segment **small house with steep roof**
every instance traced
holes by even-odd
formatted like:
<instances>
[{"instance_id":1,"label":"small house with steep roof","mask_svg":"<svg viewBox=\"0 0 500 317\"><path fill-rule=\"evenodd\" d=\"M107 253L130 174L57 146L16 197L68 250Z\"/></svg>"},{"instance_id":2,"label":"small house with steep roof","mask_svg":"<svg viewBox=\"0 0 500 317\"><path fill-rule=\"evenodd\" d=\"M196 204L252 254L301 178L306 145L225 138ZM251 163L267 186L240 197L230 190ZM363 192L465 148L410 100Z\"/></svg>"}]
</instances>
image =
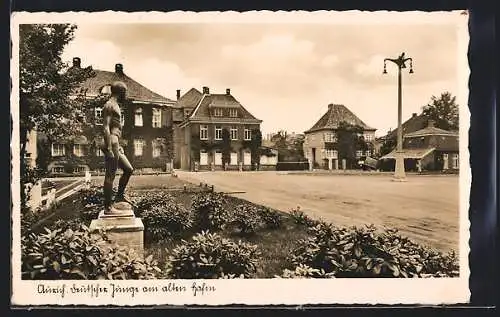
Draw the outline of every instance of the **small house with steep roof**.
<instances>
[{"instance_id":1,"label":"small house with steep roof","mask_svg":"<svg viewBox=\"0 0 500 317\"><path fill-rule=\"evenodd\" d=\"M328 169L338 169L341 161L345 158L339 156L337 145L337 133L342 124L346 124L359 127L361 128L365 141L369 144L375 140L375 133L376 129L369 126L344 105L340 104L329 104L327 112L308 130L304 132L305 138L303 146L304 150L304 154L313 167L318 167ZM372 154L372 149L370 148L367 150L356 150L356 158L361 160L364 157L370 157Z\"/></svg>"},{"instance_id":2,"label":"small house with steep roof","mask_svg":"<svg viewBox=\"0 0 500 317\"><path fill-rule=\"evenodd\" d=\"M453 170L458 171L459 167L459 136L458 131L451 131L445 130L435 127L435 120L428 120L427 127L403 135L403 146L405 162L405 167L407 170L422 171L429 171L433 170L444 171ZM389 169L393 169L396 151L392 151L381 158L385 165L389 165Z\"/></svg>"}]
</instances>

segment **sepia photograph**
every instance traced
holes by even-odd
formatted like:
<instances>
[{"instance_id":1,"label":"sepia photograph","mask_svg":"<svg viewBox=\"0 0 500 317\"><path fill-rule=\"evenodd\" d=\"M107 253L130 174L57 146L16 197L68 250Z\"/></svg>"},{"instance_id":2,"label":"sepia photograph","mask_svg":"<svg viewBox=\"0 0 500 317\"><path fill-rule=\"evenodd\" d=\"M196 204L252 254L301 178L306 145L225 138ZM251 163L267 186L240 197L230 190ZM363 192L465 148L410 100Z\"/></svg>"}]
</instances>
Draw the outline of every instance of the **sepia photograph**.
<instances>
[{"instance_id":1,"label":"sepia photograph","mask_svg":"<svg viewBox=\"0 0 500 317\"><path fill-rule=\"evenodd\" d=\"M14 128L12 143L13 239L12 253L13 303L24 305L56 304L122 305L195 304L215 305L241 303L254 304L412 303L416 304L467 303L468 294L468 203L470 180L468 142L467 75L467 12L272 12L191 14L186 12L127 14L123 13L19 14L13 16L13 90L11 105Z\"/></svg>"}]
</instances>

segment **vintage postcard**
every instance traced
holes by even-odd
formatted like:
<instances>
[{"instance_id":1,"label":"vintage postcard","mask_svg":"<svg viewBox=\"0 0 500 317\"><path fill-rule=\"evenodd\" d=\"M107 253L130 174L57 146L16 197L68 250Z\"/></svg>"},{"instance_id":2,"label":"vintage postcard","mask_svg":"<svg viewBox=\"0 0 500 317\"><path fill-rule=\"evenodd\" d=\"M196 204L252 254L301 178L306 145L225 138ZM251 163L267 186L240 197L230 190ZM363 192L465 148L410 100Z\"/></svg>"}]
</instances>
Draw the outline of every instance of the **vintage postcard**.
<instances>
[{"instance_id":1,"label":"vintage postcard","mask_svg":"<svg viewBox=\"0 0 500 317\"><path fill-rule=\"evenodd\" d=\"M254 12L14 13L12 20L12 79L11 112L14 124L12 134L12 305L173 305L452 304L469 302L469 226L468 213L471 172L468 163L467 12Z\"/></svg>"}]
</instances>

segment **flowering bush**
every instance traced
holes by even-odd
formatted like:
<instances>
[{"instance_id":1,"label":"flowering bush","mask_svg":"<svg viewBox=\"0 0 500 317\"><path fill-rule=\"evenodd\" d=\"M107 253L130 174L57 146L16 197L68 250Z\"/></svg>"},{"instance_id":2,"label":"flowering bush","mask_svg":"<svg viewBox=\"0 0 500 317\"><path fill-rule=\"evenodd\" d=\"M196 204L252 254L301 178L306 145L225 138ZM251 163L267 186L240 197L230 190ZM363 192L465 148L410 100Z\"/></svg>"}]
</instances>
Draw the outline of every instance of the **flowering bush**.
<instances>
[{"instance_id":1,"label":"flowering bush","mask_svg":"<svg viewBox=\"0 0 500 317\"><path fill-rule=\"evenodd\" d=\"M222 237L215 233L202 232L194 236L191 240L187 241L183 240L182 243L173 249L166 262L166 274L169 278L182 279L203 279L220 278L243 277L251 277L255 272L259 253L256 245L254 245L240 241L236 242Z\"/></svg>"},{"instance_id":2,"label":"flowering bush","mask_svg":"<svg viewBox=\"0 0 500 317\"><path fill-rule=\"evenodd\" d=\"M295 224L303 226L312 226L317 225L318 221L311 218L300 209L300 207L295 208L297 209L293 209L290 213L291 216L295 223Z\"/></svg>"},{"instance_id":3,"label":"flowering bush","mask_svg":"<svg viewBox=\"0 0 500 317\"><path fill-rule=\"evenodd\" d=\"M295 267L305 266L322 271L326 274L332 274L336 277L441 277L447 276L451 277L458 276L458 261L455 253L444 254L417 244L397 234L396 230L387 230L383 232L377 232L373 226L369 226L362 228L337 228L325 223L321 223L316 226L309 228L310 237L301 240L298 247L293 253L290 260ZM290 275L289 270L283 274Z\"/></svg>"},{"instance_id":4,"label":"flowering bush","mask_svg":"<svg viewBox=\"0 0 500 317\"><path fill-rule=\"evenodd\" d=\"M195 227L199 230L220 230L224 228L227 223L231 220L229 214L223 206L225 199L223 194L217 193L202 193L195 196L192 205L192 209Z\"/></svg>"}]
</instances>

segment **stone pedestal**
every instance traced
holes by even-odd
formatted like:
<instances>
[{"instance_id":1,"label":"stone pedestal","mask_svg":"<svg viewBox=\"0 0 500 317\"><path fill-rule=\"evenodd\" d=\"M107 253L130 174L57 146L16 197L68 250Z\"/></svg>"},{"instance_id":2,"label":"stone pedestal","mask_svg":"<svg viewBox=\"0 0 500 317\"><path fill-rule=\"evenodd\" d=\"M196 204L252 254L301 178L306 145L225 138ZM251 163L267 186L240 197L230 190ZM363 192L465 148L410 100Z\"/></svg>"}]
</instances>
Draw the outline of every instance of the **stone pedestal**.
<instances>
[{"instance_id":1,"label":"stone pedestal","mask_svg":"<svg viewBox=\"0 0 500 317\"><path fill-rule=\"evenodd\" d=\"M136 218L131 205L125 202L121 202L113 204L113 213L105 215L104 210L100 212L98 218L92 221L89 228L92 234L96 234L100 230L104 230L110 241L120 246L133 248L137 253L138 255L143 256L144 248L144 226L142 221L140 218Z\"/></svg>"}]
</instances>

